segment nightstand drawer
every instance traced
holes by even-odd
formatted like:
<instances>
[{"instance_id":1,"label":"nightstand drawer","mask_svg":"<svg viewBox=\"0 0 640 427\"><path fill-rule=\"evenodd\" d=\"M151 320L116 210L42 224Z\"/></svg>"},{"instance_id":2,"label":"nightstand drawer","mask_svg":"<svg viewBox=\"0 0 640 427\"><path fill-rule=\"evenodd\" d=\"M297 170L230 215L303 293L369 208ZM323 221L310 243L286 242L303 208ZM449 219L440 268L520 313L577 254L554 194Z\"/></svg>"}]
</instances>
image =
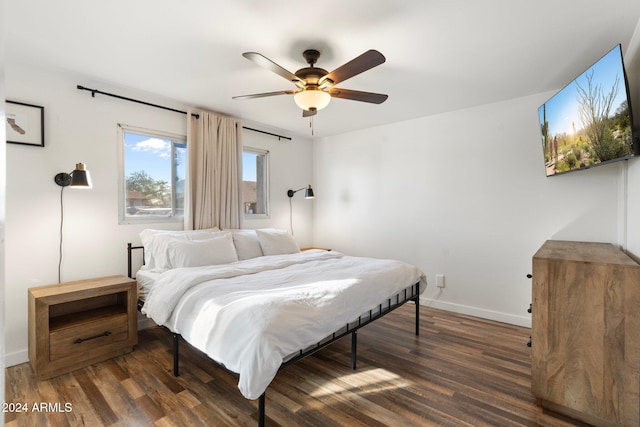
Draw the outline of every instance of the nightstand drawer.
<instances>
[{"instance_id":1,"label":"nightstand drawer","mask_svg":"<svg viewBox=\"0 0 640 427\"><path fill-rule=\"evenodd\" d=\"M129 335L128 320L128 316L125 312L108 318L104 318L91 322L59 329L50 332L50 353L49 358L51 361L73 355L94 351L98 348L107 345L111 345L121 342L127 341Z\"/></svg>"}]
</instances>

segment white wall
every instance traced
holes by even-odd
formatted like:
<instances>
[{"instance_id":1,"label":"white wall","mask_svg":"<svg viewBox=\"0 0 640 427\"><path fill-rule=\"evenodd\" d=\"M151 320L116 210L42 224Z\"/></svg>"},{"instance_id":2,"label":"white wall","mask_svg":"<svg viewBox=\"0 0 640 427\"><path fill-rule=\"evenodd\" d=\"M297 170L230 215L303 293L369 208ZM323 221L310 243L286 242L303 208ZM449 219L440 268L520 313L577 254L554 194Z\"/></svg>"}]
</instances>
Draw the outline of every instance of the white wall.
<instances>
[{"instance_id":1,"label":"white wall","mask_svg":"<svg viewBox=\"0 0 640 427\"><path fill-rule=\"evenodd\" d=\"M616 242L618 235L618 187L623 165L619 163L549 178L545 177L536 110L553 93L547 93L331 137L314 143L314 181L319 195L315 208L314 239L316 245L329 247L351 254L401 259L419 266L426 274L429 283L426 294L429 305L517 324L530 325L530 316L525 312L531 300L531 282L524 276L531 271L531 257L546 239L555 239ZM446 287L440 291L434 286L436 273L444 273Z\"/></svg>"},{"instance_id":2,"label":"white wall","mask_svg":"<svg viewBox=\"0 0 640 427\"><path fill-rule=\"evenodd\" d=\"M609 242L627 249L636 256L640 255L640 161L635 159L588 170L549 178L545 178L536 111L538 107L551 96L552 92L327 138L314 144L314 180L317 191L324 195L315 205L314 244L354 254L397 258L416 264L426 272L429 283L424 304L526 326L530 325L530 316L525 311L531 301L530 281L524 277L531 269L531 257L546 239L558 239ZM634 132L640 137L640 20L629 46L623 46L635 121ZM439 272L446 276L446 287L440 290L435 287L435 275Z\"/></svg>"},{"instance_id":3,"label":"white wall","mask_svg":"<svg viewBox=\"0 0 640 427\"><path fill-rule=\"evenodd\" d=\"M62 281L67 281L126 273L126 242L139 243L138 233L149 225L119 225L117 196L118 152L118 123L181 134L186 134L186 121L183 115L99 95L92 99L90 92L76 90L77 84L180 109L187 107L128 88L113 87L103 82L88 81L58 70L45 70L12 64L6 67L6 95L7 99L45 106L45 148L7 144L6 274L6 361L8 366L27 361L27 291L29 287L57 283L60 212L60 188L53 181L54 174L72 171L77 162L86 163L94 183L91 190L64 189L65 222ZM245 223L246 228L273 227L288 229L289 219L287 189L312 182L311 142L303 137L286 142L246 131L244 141L246 145L267 149L271 151L272 215L270 220ZM298 242L303 246L311 244L311 225L303 219L312 216L312 207L295 200L295 229ZM181 228L181 224L152 224L152 228Z\"/></svg>"}]
</instances>

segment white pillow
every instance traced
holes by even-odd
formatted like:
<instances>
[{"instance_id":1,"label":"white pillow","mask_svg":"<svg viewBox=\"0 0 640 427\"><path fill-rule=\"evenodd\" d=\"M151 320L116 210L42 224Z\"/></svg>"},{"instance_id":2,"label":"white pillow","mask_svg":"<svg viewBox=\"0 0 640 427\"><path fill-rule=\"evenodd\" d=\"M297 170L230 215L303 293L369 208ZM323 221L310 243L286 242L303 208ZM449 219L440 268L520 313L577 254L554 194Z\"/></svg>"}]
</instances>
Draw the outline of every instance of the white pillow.
<instances>
[{"instance_id":1,"label":"white pillow","mask_svg":"<svg viewBox=\"0 0 640 427\"><path fill-rule=\"evenodd\" d=\"M232 231L233 240L238 257L239 260L244 260L263 256L263 254L258 237L255 230L249 229L237 229Z\"/></svg>"},{"instance_id":2,"label":"white pillow","mask_svg":"<svg viewBox=\"0 0 640 427\"><path fill-rule=\"evenodd\" d=\"M286 230L270 229L261 229L256 231L262 251L264 255L275 255L288 254L300 252L299 246L290 234Z\"/></svg>"},{"instance_id":3,"label":"white pillow","mask_svg":"<svg viewBox=\"0 0 640 427\"><path fill-rule=\"evenodd\" d=\"M211 239L201 240L182 240L176 239L167 243L167 259L169 264L169 268L194 267L212 265L225 264L238 261L238 259L231 234L229 233Z\"/></svg>"},{"instance_id":4,"label":"white pillow","mask_svg":"<svg viewBox=\"0 0 640 427\"><path fill-rule=\"evenodd\" d=\"M146 229L140 233L141 242L144 247L145 259L145 269L149 269L155 271L161 271L170 267L166 257L167 244L174 240L185 240L208 239L213 237L220 231L216 226L215 228L200 230L168 230Z\"/></svg>"}]
</instances>

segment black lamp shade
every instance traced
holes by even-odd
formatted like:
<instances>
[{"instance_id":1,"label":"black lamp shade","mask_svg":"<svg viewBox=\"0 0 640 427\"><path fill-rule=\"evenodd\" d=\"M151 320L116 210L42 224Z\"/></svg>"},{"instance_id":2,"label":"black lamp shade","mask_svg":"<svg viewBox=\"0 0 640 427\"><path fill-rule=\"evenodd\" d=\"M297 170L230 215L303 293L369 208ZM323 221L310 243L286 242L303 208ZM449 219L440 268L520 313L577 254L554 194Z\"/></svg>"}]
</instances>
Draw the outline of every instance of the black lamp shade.
<instances>
[{"instance_id":1,"label":"black lamp shade","mask_svg":"<svg viewBox=\"0 0 640 427\"><path fill-rule=\"evenodd\" d=\"M92 186L90 175L83 163L77 163L76 168L71 174L71 180L70 187L78 187L91 188Z\"/></svg>"},{"instance_id":2,"label":"black lamp shade","mask_svg":"<svg viewBox=\"0 0 640 427\"><path fill-rule=\"evenodd\" d=\"M312 185L308 185L308 186L305 191L305 198L307 199L311 199L315 198L313 190L311 186Z\"/></svg>"}]
</instances>

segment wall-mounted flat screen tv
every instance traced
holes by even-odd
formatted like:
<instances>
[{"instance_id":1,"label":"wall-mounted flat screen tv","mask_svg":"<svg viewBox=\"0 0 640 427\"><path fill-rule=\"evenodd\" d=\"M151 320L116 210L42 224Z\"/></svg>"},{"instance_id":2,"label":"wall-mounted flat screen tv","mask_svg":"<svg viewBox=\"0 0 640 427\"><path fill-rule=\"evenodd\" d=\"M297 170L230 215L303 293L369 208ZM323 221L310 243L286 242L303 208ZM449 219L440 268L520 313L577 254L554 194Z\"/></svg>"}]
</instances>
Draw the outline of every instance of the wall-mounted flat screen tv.
<instances>
[{"instance_id":1,"label":"wall-mounted flat screen tv","mask_svg":"<svg viewBox=\"0 0 640 427\"><path fill-rule=\"evenodd\" d=\"M629 91L622 58L621 46L617 45L604 56L540 107L538 111L546 171L546 175L550 176L587 168L629 158L639 153L633 143L632 128L632 118Z\"/></svg>"}]
</instances>

